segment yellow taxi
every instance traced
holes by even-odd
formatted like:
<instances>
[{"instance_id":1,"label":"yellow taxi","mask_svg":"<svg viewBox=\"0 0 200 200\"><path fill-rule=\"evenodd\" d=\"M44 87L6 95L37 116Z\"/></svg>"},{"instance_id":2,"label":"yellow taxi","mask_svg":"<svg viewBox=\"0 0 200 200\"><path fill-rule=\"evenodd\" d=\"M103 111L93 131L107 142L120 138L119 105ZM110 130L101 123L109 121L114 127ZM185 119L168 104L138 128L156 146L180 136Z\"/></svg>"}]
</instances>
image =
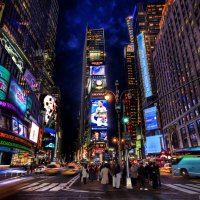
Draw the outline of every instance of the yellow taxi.
<instances>
[{"instance_id":1,"label":"yellow taxi","mask_svg":"<svg viewBox=\"0 0 200 200\"><path fill-rule=\"evenodd\" d=\"M73 165L67 165L66 167L62 168L62 174L65 175L74 175L79 173L80 171L81 170L77 167Z\"/></svg>"},{"instance_id":2,"label":"yellow taxi","mask_svg":"<svg viewBox=\"0 0 200 200\"><path fill-rule=\"evenodd\" d=\"M55 163L52 163L47 165L45 171L43 172L47 175L55 175L60 173L61 171L60 165L59 165Z\"/></svg>"}]
</instances>

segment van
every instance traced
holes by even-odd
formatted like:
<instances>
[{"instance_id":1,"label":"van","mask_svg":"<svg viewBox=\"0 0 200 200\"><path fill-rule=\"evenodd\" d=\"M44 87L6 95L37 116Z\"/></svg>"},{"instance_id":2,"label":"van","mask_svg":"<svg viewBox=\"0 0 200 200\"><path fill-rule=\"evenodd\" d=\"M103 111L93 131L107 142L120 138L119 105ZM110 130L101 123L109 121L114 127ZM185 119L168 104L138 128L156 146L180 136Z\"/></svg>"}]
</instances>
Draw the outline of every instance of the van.
<instances>
[{"instance_id":1,"label":"van","mask_svg":"<svg viewBox=\"0 0 200 200\"><path fill-rule=\"evenodd\" d=\"M200 156L180 156L182 157L177 157L172 159L172 174L175 175L180 175L184 177L200 177Z\"/></svg>"}]
</instances>

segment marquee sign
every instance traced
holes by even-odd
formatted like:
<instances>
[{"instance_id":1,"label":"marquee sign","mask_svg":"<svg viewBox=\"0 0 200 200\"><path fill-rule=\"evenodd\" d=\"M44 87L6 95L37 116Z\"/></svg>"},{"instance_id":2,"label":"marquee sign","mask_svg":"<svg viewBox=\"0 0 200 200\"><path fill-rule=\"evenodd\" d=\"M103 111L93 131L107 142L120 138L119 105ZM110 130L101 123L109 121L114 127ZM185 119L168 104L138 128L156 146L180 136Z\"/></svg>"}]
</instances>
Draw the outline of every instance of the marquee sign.
<instances>
[{"instance_id":1,"label":"marquee sign","mask_svg":"<svg viewBox=\"0 0 200 200\"><path fill-rule=\"evenodd\" d=\"M11 140L11 141L15 142L20 143L31 148L33 145L32 143L22 138L17 136L18 135L13 135L6 133L0 132L0 140L3 139Z\"/></svg>"}]
</instances>

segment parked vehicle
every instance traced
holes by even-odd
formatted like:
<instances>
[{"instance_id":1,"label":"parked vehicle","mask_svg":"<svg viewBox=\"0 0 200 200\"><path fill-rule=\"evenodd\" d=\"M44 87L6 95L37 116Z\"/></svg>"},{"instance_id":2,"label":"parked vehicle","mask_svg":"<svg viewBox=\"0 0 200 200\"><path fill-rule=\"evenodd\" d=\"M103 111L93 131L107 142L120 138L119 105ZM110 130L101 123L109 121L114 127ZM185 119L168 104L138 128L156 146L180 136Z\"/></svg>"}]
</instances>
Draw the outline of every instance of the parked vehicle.
<instances>
[{"instance_id":1,"label":"parked vehicle","mask_svg":"<svg viewBox=\"0 0 200 200\"><path fill-rule=\"evenodd\" d=\"M190 176L193 177L197 176L200 177L200 156L179 156L181 157L176 157L172 159L172 174L175 175L180 175L184 177Z\"/></svg>"},{"instance_id":2,"label":"parked vehicle","mask_svg":"<svg viewBox=\"0 0 200 200\"><path fill-rule=\"evenodd\" d=\"M60 173L61 171L60 165L53 163L49 164L48 164L45 170L45 174L48 175L55 175Z\"/></svg>"},{"instance_id":3,"label":"parked vehicle","mask_svg":"<svg viewBox=\"0 0 200 200\"><path fill-rule=\"evenodd\" d=\"M37 173L41 174L39 173L44 173L47 167L43 165L39 166L38 167L34 169L35 174L39 174Z\"/></svg>"}]
</instances>

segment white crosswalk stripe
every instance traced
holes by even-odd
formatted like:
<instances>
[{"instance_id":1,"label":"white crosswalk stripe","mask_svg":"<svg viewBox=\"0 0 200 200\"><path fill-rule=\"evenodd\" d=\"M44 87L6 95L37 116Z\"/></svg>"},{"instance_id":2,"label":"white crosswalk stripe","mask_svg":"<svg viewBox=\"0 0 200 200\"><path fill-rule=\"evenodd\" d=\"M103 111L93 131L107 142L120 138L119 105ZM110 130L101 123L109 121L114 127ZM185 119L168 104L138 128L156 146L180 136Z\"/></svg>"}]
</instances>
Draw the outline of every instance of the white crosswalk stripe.
<instances>
[{"instance_id":1,"label":"white crosswalk stripe","mask_svg":"<svg viewBox=\"0 0 200 200\"><path fill-rule=\"evenodd\" d=\"M39 184L38 182L34 182L36 183L28 184L25 186L20 188L20 190L24 190L23 189L31 187Z\"/></svg>"},{"instance_id":2,"label":"white crosswalk stripe","mask_svg":"<svg viewBox=\"0 0 200 200\"><path fill-rule=\"evenodd\" d=\"M59 184L60 183L51 183L51 184L44 187L36 190L37 191L47 191L47 190L52 188Z\"/></svg>"},{"instance_id":3,"label":"white crosswalk stripe","mask_svg":"<svg viewBox=\"0 0 200 200\"><path fill-rule=\"evenodd\" d=\"M47 185L49 185L49 183L43 183L36 186L32 187L28 187L30 188L23 190L26 191L33 191L43 187Z\"/></svg>"},{"instance_id":4,"label":"white crosswalk stripe","mask_svg":"<svg viewBox=\"0 0 200 200\"><path fill-rule=\"evenodd\" d=\"M49 190L50 191L60 191L58 190L64 189L62 188L68 185L68 183L60 183L59 185Z\"/></svg>"},{"instance_id":5,"label":"white crosswalk stripe","mask_svg":"<svg viewBox=\"0 0 200 200\"><path fill-rule=\"evenodd\" d=\"M200 194L200 186L199 186L200 184L162 184L173 189L177 190L190 194Z\"/></svg>"}]
</instances>

